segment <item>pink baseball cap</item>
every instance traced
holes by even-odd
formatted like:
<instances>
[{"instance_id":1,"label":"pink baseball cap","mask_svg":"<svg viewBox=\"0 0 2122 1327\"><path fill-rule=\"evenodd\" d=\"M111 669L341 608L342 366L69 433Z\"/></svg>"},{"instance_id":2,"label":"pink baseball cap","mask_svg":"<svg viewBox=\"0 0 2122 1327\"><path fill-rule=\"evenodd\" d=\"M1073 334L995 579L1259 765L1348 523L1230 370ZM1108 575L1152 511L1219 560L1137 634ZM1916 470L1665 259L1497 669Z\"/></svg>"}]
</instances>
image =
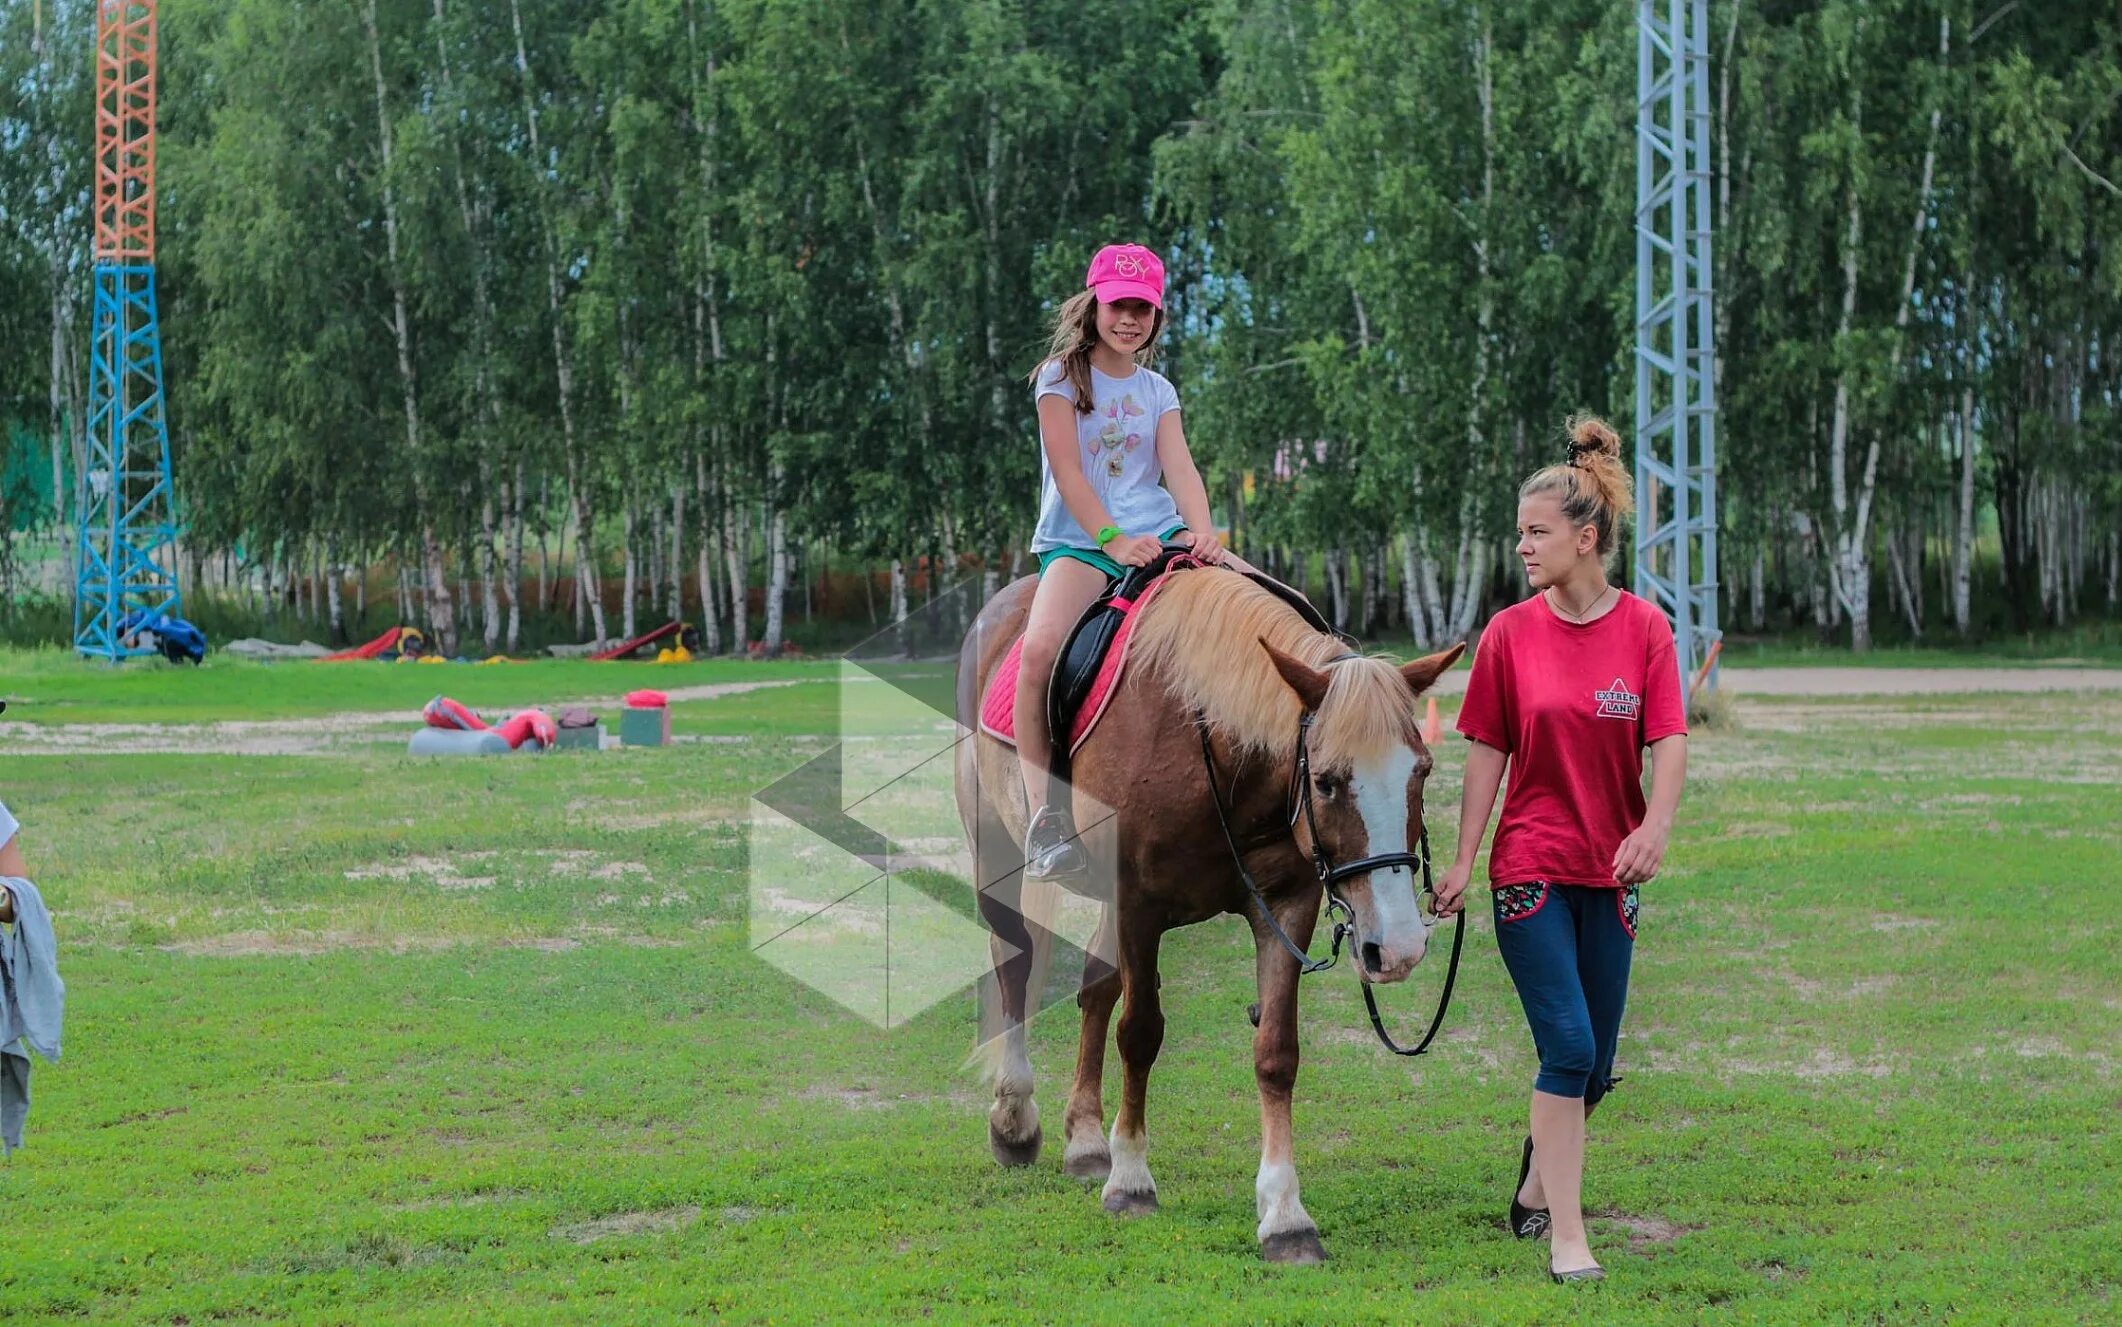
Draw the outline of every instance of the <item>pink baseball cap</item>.
<instances>
[{"instance_id":1,"label":"pink baseball cap","mask_svg":"<svg viewBox=\"0 0 2122 1327\"><path fill-rule=\"evenodd\" d=\"M1108 304L1127 299L1145 300L1159 309L1163 308L1164 265L1153 251L1140 245L1105 245L1093 257L1086 276L1086 286L1093 290L1100 302Z\"/></svg>"}]
</instances>

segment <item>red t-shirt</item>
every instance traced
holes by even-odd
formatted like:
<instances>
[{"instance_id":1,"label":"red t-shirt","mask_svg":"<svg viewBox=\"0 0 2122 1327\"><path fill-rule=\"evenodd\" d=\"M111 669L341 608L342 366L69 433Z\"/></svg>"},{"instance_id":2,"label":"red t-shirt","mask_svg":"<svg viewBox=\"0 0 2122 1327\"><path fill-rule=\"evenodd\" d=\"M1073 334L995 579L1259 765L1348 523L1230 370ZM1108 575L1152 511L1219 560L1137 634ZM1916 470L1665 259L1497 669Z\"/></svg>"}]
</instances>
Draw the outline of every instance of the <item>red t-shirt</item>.
<instances>
[{"instance_id":1,"label":"red t-shirt","mask_svg":"<svg viewBox=\"0 0 2122 1327\"><path fill-rule=\"evenodd\" d=\"M1573 623L1554 613L1542 594L1497 613L1481 637L1457 725L1459 733L1508 753L1508 784L1487 867L1491 885L1532 881L1617 888L1612 862L1620 844L1643 820L1642 751L1649 743L1686 731L1673 636L1665 617L1650 603L1623 590L1613 610L1586 624Z\"/></svg>"}]
</instances>

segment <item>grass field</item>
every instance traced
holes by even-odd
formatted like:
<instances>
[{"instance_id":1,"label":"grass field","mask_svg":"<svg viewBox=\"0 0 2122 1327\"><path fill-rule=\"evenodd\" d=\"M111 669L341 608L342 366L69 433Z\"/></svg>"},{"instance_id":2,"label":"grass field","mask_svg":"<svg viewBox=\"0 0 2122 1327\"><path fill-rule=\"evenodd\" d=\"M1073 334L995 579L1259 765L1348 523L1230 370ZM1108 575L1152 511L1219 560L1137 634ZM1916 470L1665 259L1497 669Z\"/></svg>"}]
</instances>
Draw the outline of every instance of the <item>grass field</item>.
<instances>
[{"instance_id":1,"label":"grass field","mask_svg":"<svg viewBox=\"0 0 2122 1327\"><path fill-rule=\"evenodd\" d=\"M1666 874L1648 890L1619 1091L1594 1122L1587 1196L1607 1284L1549 1287L1543 1253L1501 1231L1533 1057L1484 917L1476 919L1449 1029L1435 1054L1408 1065L1377 1049L1346 971L1308 979L1296 1129L1304 1198L1334 1259L1322 1270L1265 1267L1253 1246L1257 1113L1249 1055L1250 939L1235 918L1177 933L1165 947L1166 1046L1152 1085L1149 1134L1163 1212L1118 1220L1059 1169L1059 1114L1075 1029L1067 1006L1034 1024L1050 1152L1033 1170L1002 1172L987 1156L984 1092L959 1069L972 1035L971 998L951 998L886 1034L750 954L745 873L748 795L824 748L838 705L829 667L531 665L485 668L254 666L94 671L49 653L0 655L0 787L59 922L69 1001L65 1062L37 1068L27 1148L0 1170L0 1320L120 1324L258 1320L346 1324L748 1321L2091 1323L2122 1319L2121 905L2122 695L1743 701L1733 730L1704 734ZM752 681L786 685L682 701L673 748L448 764L404 758L402 716L439 689L490 707ZM306 754L257 754L233 720L283 735L315 722L338 736ZM1436 851L1448 855L1461 752L1445 743L1432 796ZM1429 967L1384 1002L1410 1024L1439 976Z\"/></svg>"}]
</instances>

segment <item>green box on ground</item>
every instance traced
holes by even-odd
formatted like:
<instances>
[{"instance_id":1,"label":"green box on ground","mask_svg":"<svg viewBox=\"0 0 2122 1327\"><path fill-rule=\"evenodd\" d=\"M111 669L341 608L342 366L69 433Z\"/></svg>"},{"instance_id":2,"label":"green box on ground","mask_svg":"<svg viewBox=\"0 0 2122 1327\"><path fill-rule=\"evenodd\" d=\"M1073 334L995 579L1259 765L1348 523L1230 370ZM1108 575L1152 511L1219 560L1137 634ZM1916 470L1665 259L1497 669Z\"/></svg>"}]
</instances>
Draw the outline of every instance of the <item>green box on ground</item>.
<instances>
[{"instance_id":1,"label":"green box on ground","mask_svg":"<svg viewBox=\"0 0 2122 1327\"><path fill-rule=\"evenodd\" d=\"M600 719L587 727L568 728L564 727L558 728L554 748L559 750L576 749L597 750L601 749L604 730Z\"/></svg>"},{"instance_id":2,"label":"green box on ground","mask_svg":"<svg viewBox=\"0 0 2122 1327\"><path fill-rule=\"evenodd\" d=\"M628 707L622 711L620 730L622 744L629 746L662 746L668 744L670 736L669 707L644 708Z\"/></svg>"}]
</instances>

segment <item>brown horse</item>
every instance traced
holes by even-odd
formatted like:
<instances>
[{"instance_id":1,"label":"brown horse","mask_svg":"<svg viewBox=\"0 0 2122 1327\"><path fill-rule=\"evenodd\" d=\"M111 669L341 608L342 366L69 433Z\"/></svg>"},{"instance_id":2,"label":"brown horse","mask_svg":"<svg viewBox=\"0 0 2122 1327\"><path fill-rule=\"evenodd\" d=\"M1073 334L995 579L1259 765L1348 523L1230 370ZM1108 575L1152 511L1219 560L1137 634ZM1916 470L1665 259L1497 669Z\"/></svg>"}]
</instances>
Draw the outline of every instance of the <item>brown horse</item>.
<instances>
[{"instance_id":1,"label":"brown horse","mask_svg":"<svg viewBox=\"0 0 2122 1327\"><path fill-rule=\"evenodd\" d=\"M1353 654L1251 579L1218 569L1175 573L1140 610L1127 669L1102 719L1073 757L1073 802L1096 878L1112 885L1078 995L1081 1023L1075 1076L1065 1115L1065 1171L1104 1181L1103 1206L1114 1213L1154 1211L1157 1191L1147 1164L1146 1091L1163 1033L1156 969L1162 934L1228 912L1245 917L1255 933L1259 1014L1254 1050L1264 1138L1256 1188L1261 1254L1272 1261L1316 1262L1326 1255L1300 1197L1292 1159L1291 1098L1298 1065L1297 963L1250 901L1219 820L1203 765L1197 715L1206 720L1223 803L1244 864L1280 926L1299 947L1309 943L1323 898L1314 852L1338 863L1415 850L1431 758L1420 737L1415 701L1460 655L1464 645L1405 664ZM959 745L955 775L958 805L980 874L979 910L993 933L994 975L984 984L983 1045L994 1088L989 1142L1003 1165L1031 1164L1042 1142L1024 1026L1028 1003L1044 986L1054 900L1023 881L1021 848L1027 815L1014 752L976 727L979 697L1026 621L1035 580L1009 585L983 611L960 652L959 715L977 734ZM1353 875L1336 886L1353 913L1355 964L1364 982L1399 982L1424 956L1427 940L1414 871L1402 866ZM1124 1068L1123 1097L1108 1140L1104 1131L1102 1079L1105 1044L1114 1004L1125 997L1116 1037ZM1300 719L1307 715L1311 816L1294 816Z\"/></svg>"}]
</instances>

